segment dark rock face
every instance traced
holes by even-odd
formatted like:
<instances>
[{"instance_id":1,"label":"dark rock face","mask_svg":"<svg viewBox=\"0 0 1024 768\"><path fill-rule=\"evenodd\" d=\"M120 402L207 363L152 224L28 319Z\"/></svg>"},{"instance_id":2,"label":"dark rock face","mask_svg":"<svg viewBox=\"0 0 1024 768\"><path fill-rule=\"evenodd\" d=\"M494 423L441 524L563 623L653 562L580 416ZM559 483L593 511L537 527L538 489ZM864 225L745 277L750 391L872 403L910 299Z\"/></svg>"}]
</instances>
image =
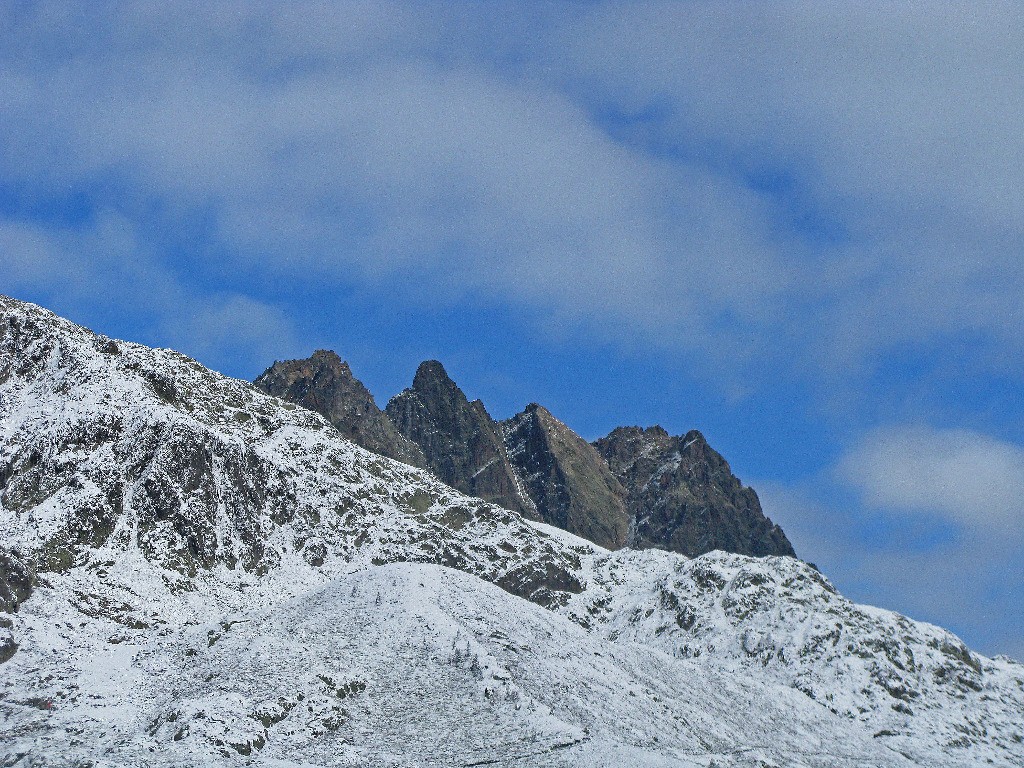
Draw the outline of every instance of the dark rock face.
<instances>
[{"instance_id":1,"label":"dark rock face","mask_svg":"<svg viewBox=\"0 0 1024 768\"><path fill-rule=\"evenodd\" d=\"M12 631L13 624L10 618L1 614L17 611L19 604L26 601L33 591L34 575L31 565L16 552L0 546L0 665L12 658L17 651L19 646Z\"/></svg>"},{"instance_id":2,"label":"dark rock face","mask_svg":"<svg viewBox=\"0 0 1024 768\"><path fill-rule=\"evenodd\" d=\"M501 424L509 455L523 480L542 520L608 548L616 549L626 545L629 528L629 515L625 506L626 491L612 474L603 458L592 446L555 418L542 406L531 404L519 415Z\"/></svg>"},{"instance_id":3,"label":"dark rock face","mask_svg":"<svg viewBox=\"0 0 1024 768\"><path fill-rule=\"evenodd\" d=\"M733 475L726 460L710 447L700 432L693 430L683 436L673 437L660 427L621 427L593 444L607 461L611 470L627 490L627 505L634 519L628 545L638 548L659 548L696 556L716 549L755 556L784 555L795 557L794 550L781 528L764 516L756 493Z\"/></svg>"},{"instance_id":4,"label":"dark rock face","mask_svg":"<svg viewBox=\"0 0 1024 768\"><path fill-rule=\"evenodd\" d=\"M479 400L469 402L462 390L453 382L439 361L426 361L419 366L412 387L393 397L386 407L386 414L405 437L417 444L425 456L427 468L445 483L465 493L519 512L532 519L537 519L537 511L510 461L498 427Z\"/></svg>"},{"instance_id":5,"label":"dark rock face","mask_svg":"<svg viewBox=\"0 0 1024 768\"><path fill-rule=\"evenodd\" d=\"M33 586L33 574L30 565L14 551L0 548L0 612L12 612L17 611L19 604L28 599L32 592Z\"/></svg>"},{"instance_id":6,"label":"dark rock face","mask_svg":"<svg viewBox=\"0 0 1024 768\"><path fill-rule=\"evenodd\" d=\"M254 381L255 385L267 393L298 404L323 415L346 437L367 450L422 468L426 466L426 459L418 446L403 436L377 406L372 395L362 383L354 377L347 362L342 361L334 351L318 350L308 359L277 362Z\"/></svg>"},{"instance_id":7,"label":"dark rock face","mask_svg":"<svg viewBox=\"0 0 1024 768\"><path fill-rule=\"evenodd\" d=\"M522 413L500 424L494 421L479 400L470 402L437 360L420 364L411 387L393 398L382 413L369 393L334 352L318 351L309 359L276 363L254 382L266 392L318 412L354 442L367 449L426 469L457 490L563 529L610 549L655 547L694 556L716 549L755 556L795 554L783 531L763 515L756 493L733 476L726 461L695 430L682 437L672 437L661 428L620 427L591 446L539 404L531 404ZM152 488L151 496L160 497L159 488Z\"/></svg>"}]
</instances>

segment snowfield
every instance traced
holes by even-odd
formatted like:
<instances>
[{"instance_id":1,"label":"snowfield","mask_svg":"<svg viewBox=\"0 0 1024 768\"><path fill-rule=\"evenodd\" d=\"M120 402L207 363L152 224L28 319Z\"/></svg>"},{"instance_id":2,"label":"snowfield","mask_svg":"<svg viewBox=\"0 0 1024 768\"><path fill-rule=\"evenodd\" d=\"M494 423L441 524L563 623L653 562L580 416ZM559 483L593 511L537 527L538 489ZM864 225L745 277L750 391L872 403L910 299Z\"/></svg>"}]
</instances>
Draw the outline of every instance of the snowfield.
<instances>
[{"instance_id":1,"label":"snowfield","mask_svg":"<svg viewBox=\"0 0 1024 768\"><path fill-rule=\"evenodd\" d=\"M0 297L0 609L0 649L18 647L0 667L0 766L703 766L1024 766L1024 665L976 655L945 630L845 600L814 568L792 558L752 558L716 552L693 559L658 551L608 550L452 490L424 472L365 451L346 441L322 418L203 368L177 353L106 339L29 304ZM34 573L30 595L18 574Z\"/></svg>"}]
</instances>

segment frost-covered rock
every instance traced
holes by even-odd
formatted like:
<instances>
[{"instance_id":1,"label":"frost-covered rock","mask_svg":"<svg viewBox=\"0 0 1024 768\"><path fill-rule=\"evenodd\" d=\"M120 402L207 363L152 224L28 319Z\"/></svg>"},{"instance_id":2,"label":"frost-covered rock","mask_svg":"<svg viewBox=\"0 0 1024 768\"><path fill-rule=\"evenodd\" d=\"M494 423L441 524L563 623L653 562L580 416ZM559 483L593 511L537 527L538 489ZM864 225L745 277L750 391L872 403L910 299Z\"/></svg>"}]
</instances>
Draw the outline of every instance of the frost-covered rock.
<instances>
[{"instance_id":1,"label":"frost-covered rock","mask_svg":"<svg viewBox=\"0 0 1024 768\"><path fill-rule=\"evenodd\" d=\"M577 622L616 641L628 641L657 647L676 658L692 659L795 688L839 718L857 723L898 750L930 765L936 749L954 761L964 747L978 748L973 754L993 757L1016 753L1021 760L1024 735L1024 666L1007 659L988 659L970 651L957 637L940 628L873 607L857 605L840 595L824 576L808 564L788 557L754 558L716 551L691 560L665 553L621 551L594 559L587 590L571 599L564 611Z\"/></svg>"},{"instance_id":2,"label":"frost-covered rock","mask_svg":"<svg viewBox=\"0 0 1024 768\"><path fill-rule=\"evenodd\" d=\"M95 563L97 550L138 551L173 574L188 577L217 566L264 575L278 566L284 556L312 547L305 560L316 566L333 558L378 563L407 560L439 562L495 581L521 595L550 602L552 590L579 589L572 575L579 566L579 554L505 509L463 496L426 473L356 447L317 414L266 395L246 383L220 376L175 352L105 339L34 306L0 297L0 528L5 546L16 548L41 573L56 573ZM7 582L0 571L0 591Z\"/></svg>"},{"instance_id":3,"label":"frost-covered rock","mask_svg":"<svg viewBox=\"0 0 1024 768\"><path fill-rule=\"evenodd\" d=\"M0 548L0 612L11 612L16 611L20 603L24 602L31 595L34 575L31 567L16 551Z\"/></svg>"},{"instance_id":4,"label":"frost-covered rock","mask_svg":"<svg viewBox=\"0 0 1024 768\"><path fill-rule=\"evenodd\" d=\"M796 557L793 548L782 529L763 514L756 492L743 484L732 472L726 460L710 446L699 431L692 430L684 435L670 436L660 425L648 428L620 427L593 443L626 491L626 504L632 516L629 545L636 548L657 548L692 556L718 550L756 556L781 555Z\"/></svg>"}]
</instances>

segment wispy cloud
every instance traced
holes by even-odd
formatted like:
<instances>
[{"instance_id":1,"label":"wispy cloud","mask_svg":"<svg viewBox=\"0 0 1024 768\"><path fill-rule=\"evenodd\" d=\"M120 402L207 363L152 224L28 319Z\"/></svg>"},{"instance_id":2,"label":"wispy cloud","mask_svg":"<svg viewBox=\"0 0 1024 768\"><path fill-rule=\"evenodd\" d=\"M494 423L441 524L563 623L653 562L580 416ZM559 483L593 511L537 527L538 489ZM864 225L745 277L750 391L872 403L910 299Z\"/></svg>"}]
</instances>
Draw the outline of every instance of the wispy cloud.
<instances>
[{"instance_id":1,"label":"wispy cloud","mask_svg":"<svg viewBox=\"0 0 1024 768\"><path fill-rule=\"evenodd\" d=\"M128 6L116 15L77 13L74 5L8 13L3 158L20 193L95 190L125 215L140 219L160 207L163 227L207 209L213 212L212 245L253 272L381 282L445 303L470 293L499 298L606 335L694 352L735 376L755 374L766 355L812 375L815 365L854 367L894 342L927 343L969 330L1019 354L1016 290L1024 281L1016 255L1022 221L1006 195L1019 183L1014 80L999 79L999 67L1015 67L1007 31L991 37L996 18L962 32L956 15L925 22L903 14L809 12L797 5L770 14L745 6L714 14L698 6L620 5L550 15L543 30L524 12L511 28L538 35L528 63L515 63L508 40L489 52L481 41L500 39L485 15L423 14L420 7L309 4L227 11L225 6ZM842 242L821 244L792 217L793 196L832 220Z\"/></svg>"},{"instance_id":2,"label":"wispy cloud","mask_svg":"<svg viewBox=\"0 0 1024 768\"><path fill-rule=\"evenodd\" d=\"M566 29L563 41L573 55L565 77L586 73L587 95L596 108L639 117L637 135L651 147L709 164L728 177L753 179L779 205L777 222L817 241L812 258L794 258L796 296L812 306L817 327L805 340L818 363L847 372L904 343L949 345L967 335L973 343L960 353L987 356L993 366L1021 358L1024 318L1019 300L1024 282L1024 214L1013 198L1024 180L1024 141L1016 127L1024 117L1021 8L1006 4L946 4L922 13L912 5L705 5L645 3L608 5L580 26ZM806 305L779 326L788 330L806 318Z\"/></svg>"},{"instance_id":3,"label":"wispy cloud","mask_svg":"<svg viewBox=\"0 0 1024 768\"><path fill-rule=\"evenodd\" d=\"M901 426L881 429L868 434L844 457L837 470L841 480L859 491L867 503L873 507L938 512L964 526L996 530L1000 536L1024 537L1021 524L1024 519L1024 448L983 434L967 430Z\"/></svg>"}]
</instances>

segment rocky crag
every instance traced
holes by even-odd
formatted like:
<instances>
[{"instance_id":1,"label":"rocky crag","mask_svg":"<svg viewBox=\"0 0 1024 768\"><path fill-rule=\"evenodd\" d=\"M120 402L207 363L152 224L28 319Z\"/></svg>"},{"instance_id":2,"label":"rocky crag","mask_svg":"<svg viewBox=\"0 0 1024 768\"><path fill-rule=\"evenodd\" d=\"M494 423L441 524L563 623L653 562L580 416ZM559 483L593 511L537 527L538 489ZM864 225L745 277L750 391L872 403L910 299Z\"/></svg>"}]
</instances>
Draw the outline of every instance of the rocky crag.
<instances>
[{"instance_id":1,"label":"rocky crag","mask_svg":"<svg viewBox=\"0 0 1024 768\"><path fill-rule=\"evenodd\" d=\"M457 492L429 473L366 451L343 438L324 417L212 372L180 354L101 337L32 305L0 297L0 641L7 648L0 672L0 765L22 768L97 766L426 766L515 764L531 768L804 766L810 768L1024 765L1024 667L1010 659L981 657L943 629L848 601L822 575L798 559L711 553L694 558L657 550L607 551L571 534Z\"/></svg>"},{"instance_id":2,"label":"rocky crag","mask_svg":"<svg viewBox=\"0 0 1024 768\"><path fill-rule=\"evenodd\" d=\"M698 431L673 437L660 427L623 427L590 445L541 406L533 404L511 419L496 423L479 399L471 402L438 361L426 361L417 370L412 387L393 397L382 415L365 389L333 353L317 352L310 360L276 364L255 382L266 391L313 409L340 426L341 432L364 448L426 468L453 488L574 533L607 548L660 548L692 556L717 549L755 556L796 555L784 532L764 515L755 492L737 479L722 456L712 449ZM373 430L351 428L352 414L373 414ZM344 367L344 376L315 375L329 355L332 371ZM387 430L378 424L389 419L395 429ZM333 383L343 378L345 387Z\"/></svg>"},{"instance_id":3,"label":"rocky crag","mask_svg":"<svg viewBox=\"0 0 1024 768\"><path fill-rule=\"evenodd\" d=\"M391 398L385 412L403 436L419 446L426 458L426 465L439 479L464 493L486 499L507 509L512 509L531 519L537 519L537 509L511 462L497 425L480 400L470 402L438 361L426 361L417 368L412 387Z\"/></svg>"},{"instance_id":4,"label":"rocky crag","mask_svg":"<svg viewBox=\"0 0 1024 768\"><path fill-rule=\"evenodd\" d=\"M334 351L318 350L308 359L276 362L254 382L256 386L271 395L288 400L323 415L347 438L370 451L419 467L425 467L427 463L422 451L416 444L404 437L378 407L372 395L362 382L354 377L347 362L342 361Z\"/></svg>"},{"instance_id":5,"label":"rocky crag","mask_svg":"<svg viewBox=\"0 0 1024 768\"><path fill-rule=\"evenodd\" d=\"M797 556L783 530L764 515L755 491L741 483L722 456L711 448L701 433L695 430L681 436L670 436L662 427L620 427L594 444L616 477L627 490L627 506L633 516L628 545L635 548L658 548L693 556L716 550L759 556L778 555Z\"/></svg>"},{"instance_id":6,"label":"rocky crag","mask_svg":"<svg viewBox=\"0 0 1024 768\"><path fill-rule=\"evenodd\" d=\"M626 492L597 451L542 406L531 404L521 414L499 424L509 455L543 521L573 533L610 549L617 549L627 544L630 527L630 517L624 502Z\"/></svg>"}]
</instances>

